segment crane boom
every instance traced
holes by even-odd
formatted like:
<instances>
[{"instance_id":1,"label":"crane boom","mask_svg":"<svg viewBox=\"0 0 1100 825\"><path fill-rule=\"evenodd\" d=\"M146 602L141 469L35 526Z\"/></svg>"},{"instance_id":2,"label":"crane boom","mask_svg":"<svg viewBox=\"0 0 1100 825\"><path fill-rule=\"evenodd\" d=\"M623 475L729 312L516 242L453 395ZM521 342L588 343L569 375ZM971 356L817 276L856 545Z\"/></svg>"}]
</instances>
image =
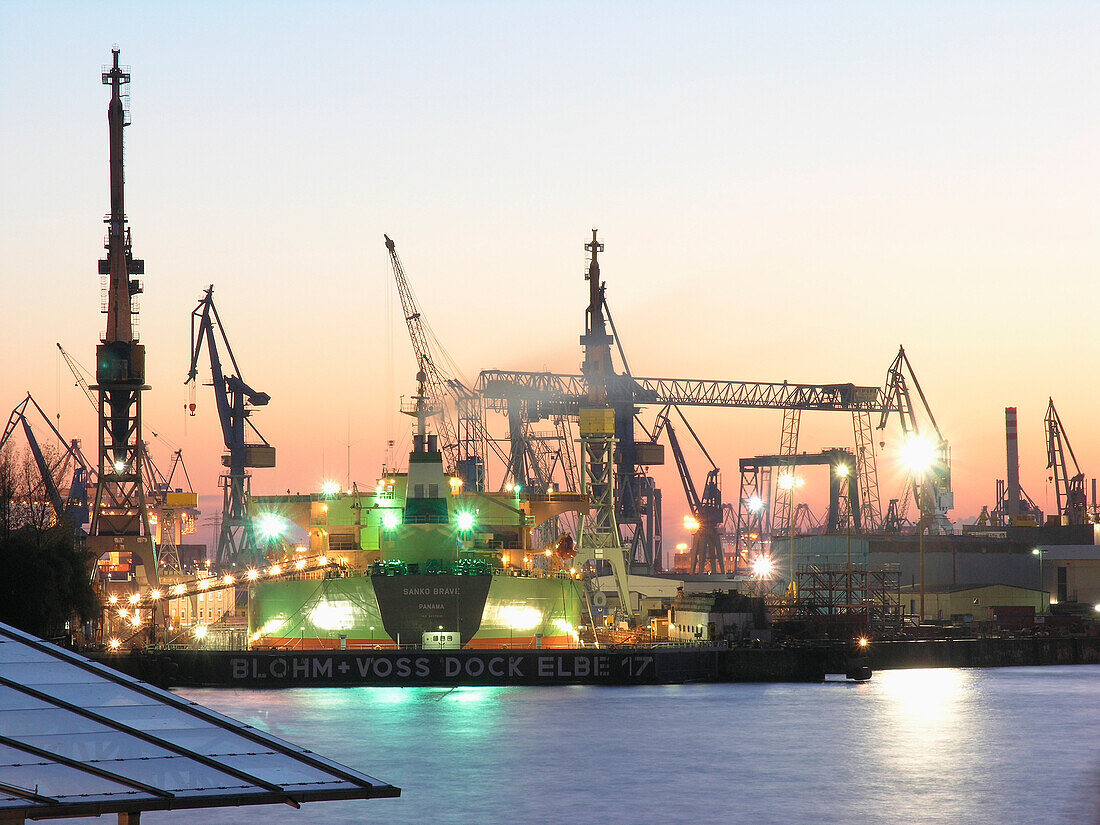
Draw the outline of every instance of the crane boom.
<instances>
[{"instance_id":1,"label":"crane boom","mask_svg":"<svg viewBox=\"0 0 1100 825\"><path fill-rule=\"evenodd\" d=\"M484 449L489 446L506 467L511 459L489 436L485 428L481 394L469 388L460 378L447 373L433 351L432 340L437 350L442 348L426 326L393 241L388 235L384 235L385 241L418 368L424 373L428 407L432 415L438 415L439 442L447 471L459 476L470 491L482 491L485 487ZM448 403L453 400L454 414Z\"/></svg>"},{"instance_id":2,"label":"crane boom","mask_svg":"<svg viewBox=\"0 0 1100 825\"><path fill-rule=\"evenodd\" d=\"M73 359L71 355L64 349L60 343L55 343L69 369L73 375L76 382L93 408L98 411L98 402L90 387L89 378L90 374Z\"/></svg>"},{"instance_id":3,"label":"crane boom","mask_svg":"<svg viewBox=\"0 0 1100 825\"><path fill-rule=\"evenodd\" d=\"M446 403L448 394L447 388L452 385L452 379L444 373L433 357L419 307L412 292L396 249L395 243L388 235L384 235L385 244L389 254L403 313L411 340L416 361L420 371L424 373L428 407L431 415L437 415L441 448L448 473L454 473L458 449L455 425L450 418Z\"/></svg>"}]
</instances>

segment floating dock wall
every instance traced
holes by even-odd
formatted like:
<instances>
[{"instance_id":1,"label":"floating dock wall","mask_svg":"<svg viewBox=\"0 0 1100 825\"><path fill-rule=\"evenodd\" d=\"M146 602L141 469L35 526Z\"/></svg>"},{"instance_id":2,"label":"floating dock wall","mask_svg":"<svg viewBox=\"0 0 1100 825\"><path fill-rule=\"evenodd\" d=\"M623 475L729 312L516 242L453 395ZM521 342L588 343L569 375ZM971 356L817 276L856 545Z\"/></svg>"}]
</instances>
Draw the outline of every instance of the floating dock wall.
<instances>
[{"instance_id":1,"label":"floating dock wall","mask_svg":"<svg viewBox=\"0 0 1100 825\"><path fill-rule=\"evenodd\" d=\"M96 660L136 677L163 686L257 688L359 686L554 685L559 684L679 684L693 682L822 682L827 670L824 650L693 648L622 648L614 649L527 650L295 651L140 651L95 655Z\"/></svg>"}]
</instances>

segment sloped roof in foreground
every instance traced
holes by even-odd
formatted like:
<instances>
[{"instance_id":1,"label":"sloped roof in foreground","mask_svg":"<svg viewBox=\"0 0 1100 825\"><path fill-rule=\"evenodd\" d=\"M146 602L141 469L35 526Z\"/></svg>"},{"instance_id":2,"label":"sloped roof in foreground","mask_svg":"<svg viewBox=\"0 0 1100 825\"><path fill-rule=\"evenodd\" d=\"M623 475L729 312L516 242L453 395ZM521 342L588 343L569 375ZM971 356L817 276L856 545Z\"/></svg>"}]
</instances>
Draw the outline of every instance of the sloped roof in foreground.
<instances>
[{"instance_id":1,"label":"sloped roof in foreground","mask_svg":"<svg viewBox=\"0 0 1100 825\"><path fill-rule=\"evenodd\" d=\"M0 623L0 820L56 818L130 812L277 803L297 805L302 802L399 796L400 789L350 769L222 715Z\"/></svg>"}]
</instances>

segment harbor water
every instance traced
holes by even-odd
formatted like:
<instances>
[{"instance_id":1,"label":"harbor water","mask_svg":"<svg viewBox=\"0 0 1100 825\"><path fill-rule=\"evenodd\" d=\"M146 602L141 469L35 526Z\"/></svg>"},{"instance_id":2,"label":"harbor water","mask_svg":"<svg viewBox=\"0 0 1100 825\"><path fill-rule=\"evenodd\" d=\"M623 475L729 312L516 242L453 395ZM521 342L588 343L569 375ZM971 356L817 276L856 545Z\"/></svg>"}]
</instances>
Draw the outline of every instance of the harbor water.
<instances>
[{"instance_id":1,"label":"harbor water","mask_svg":"<svg viewBox=\"0 0 1100 825\"><path fill-rule=\"evenodd\" d=\"M402 787L401 799L304 805L300 812L285 806L146 814L142 821L153 823L410 823L776 823L1100 823L1100 666L984 669L927 669L878 672L868 683L780 684L712 684L640 687L335 688L264 691L181 689L181 695Z\"/></svg>"}]
</instances>

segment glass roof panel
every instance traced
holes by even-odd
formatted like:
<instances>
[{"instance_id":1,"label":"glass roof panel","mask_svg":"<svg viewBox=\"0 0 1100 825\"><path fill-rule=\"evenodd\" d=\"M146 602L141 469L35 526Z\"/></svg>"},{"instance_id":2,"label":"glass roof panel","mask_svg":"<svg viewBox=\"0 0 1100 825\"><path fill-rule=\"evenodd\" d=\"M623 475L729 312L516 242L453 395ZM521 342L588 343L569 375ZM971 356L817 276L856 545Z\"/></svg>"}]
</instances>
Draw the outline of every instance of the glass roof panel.
<instances>
[{"instance_id":1,"label":"glass roof panel","mask_svg":"<svg viewBox=\"0 0 1100 825\"><path fill-rule=\"evenodd\" d=\"M94 804L101 813L138 809L164 797L153 789L181 797L202 797L203 805L234 804L242 795L274 802L284 801L284 788L346 798L349 792L362 797L397 795L397 789L304 751L237 722L0 624L0 677L43 694L40 698L0 684L0 735L13 744L0 744L0 783L59 801L36 801L0 790L0 811L7 817L63 817L73 806ZM239 770L246 778L236 777L225 771ZM312 759L322 760L321 768L309 764ZM329 773L328 765L341 774Z\"/></svg>"}]
</instances>

